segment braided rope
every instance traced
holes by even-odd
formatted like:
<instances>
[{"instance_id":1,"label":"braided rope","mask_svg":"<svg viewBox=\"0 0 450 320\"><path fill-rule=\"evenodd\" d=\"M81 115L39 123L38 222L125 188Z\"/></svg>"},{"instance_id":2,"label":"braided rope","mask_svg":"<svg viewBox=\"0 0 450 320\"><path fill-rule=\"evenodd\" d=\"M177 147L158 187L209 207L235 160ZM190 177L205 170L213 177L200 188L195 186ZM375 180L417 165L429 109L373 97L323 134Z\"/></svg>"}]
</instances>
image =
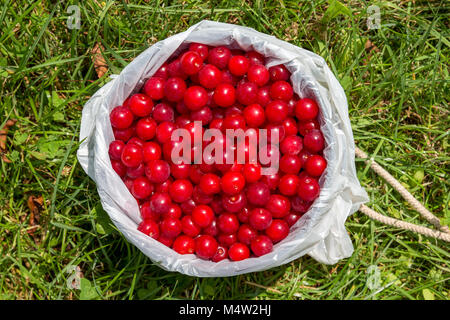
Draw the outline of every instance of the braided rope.
<instances>
[{"instance_id":1,"label":"braided rope","mask_svg":"<svg viewBox=\"0 0 450 320\"><path fill-rule=\"evenodd\" d=\"M412 231L431 237L450 242L450 231L448 227L441 225L439 219L428 210L417 200L388 172L373 160L373 158L369 159L367 154L363 151L356 147L355 148L355 154L360 158L364 159L376 173L386 180L393 188L399 192L406 201L428 221L441 231L434 230L385 216L371 209L364 205L360 206L360 211L373 219L392 226Z\"/></svg>"}]
</instances>

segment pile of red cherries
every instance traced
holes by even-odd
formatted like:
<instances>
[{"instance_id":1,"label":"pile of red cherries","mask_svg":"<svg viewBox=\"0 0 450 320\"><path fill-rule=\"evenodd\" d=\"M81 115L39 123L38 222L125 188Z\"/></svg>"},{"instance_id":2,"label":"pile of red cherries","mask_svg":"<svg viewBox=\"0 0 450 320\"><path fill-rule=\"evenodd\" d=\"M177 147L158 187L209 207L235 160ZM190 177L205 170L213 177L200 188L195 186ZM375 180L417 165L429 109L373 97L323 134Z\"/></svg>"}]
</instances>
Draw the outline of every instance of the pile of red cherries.
<instances>
[{"instance_id":1,"label":"pile of red cherries","mask_svg":"<svg viewBox=\"0 0 450 320\"><path fill-rule=\"evenodd\" d=\"M287 237L290 229L309 208L320 192L318 180L328 165L322 154L325 144L318 122L319 107L314 100L307 98L300 99L293 91L290 81L290 73L283 64L266 68L264 56L255 51L246 52L221 46L214 47L192 42L187 49L163 64L153 76L146 81L141 91L128 97L121 106L115 107L110 114L115 140L110 143L109 151L112 167L138 202L142 220L137 229L181 254L196 254L199 258L216 262L226 259L237 261L265 255L273 250L273 245ZM199 129L193 121L201 121L200 130L218 129L224 132L228 129L258 130L262 128L278 132L279 144L270 144L267 152L276 148L279 152L279 171L271 175L262 175L261 171L268 164L254 163L187 163L175 164L171 158L171 151L181 141L172 139L172 132L178 128L184 128L193 136ZM208 142L202 141L200 146L196 145L191 148L205 148Z\"/></svg>"}]
</instances>

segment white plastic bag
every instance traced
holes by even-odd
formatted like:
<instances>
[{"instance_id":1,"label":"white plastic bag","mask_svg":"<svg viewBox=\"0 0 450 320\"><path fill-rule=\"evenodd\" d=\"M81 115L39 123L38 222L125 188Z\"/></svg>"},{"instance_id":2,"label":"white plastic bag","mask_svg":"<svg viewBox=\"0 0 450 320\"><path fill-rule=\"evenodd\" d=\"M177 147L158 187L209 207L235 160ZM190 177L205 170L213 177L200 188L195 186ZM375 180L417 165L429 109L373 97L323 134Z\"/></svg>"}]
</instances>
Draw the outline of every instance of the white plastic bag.
<instances>
[{"instance_id":1,"label":"white plastic bag","mask_svg":"<svg viewBox=\"0 0 450 320\"><path fill-rule=\"evenodd\" d=\"M136 246L155 263L167 270L200 277L215 277L230 276L264 270L285 264L306 254L323 263L332 264L351 255L353 251L353 247L344 225L346 218L357 210L362 203L368 201L367 193L361 187L357 178L354 161L354 142L348 113L346 96L342 88L321 57L313 53L249 28L235 25L206 21L202 21L185 31L157 43L146 50L132 61L118 76L98 90L85 105L82 114L80 138L82 142L77 153L80 164L89 176L96 182L102 205L113 222L128 240ZM319 181L321 188L320 196L311 207L292 228L287 238L275 245L271 253L258 258L251 258L237 262L225 260L218 263L202 260L193 255L180 255L171 249L138 231L137 226L141 220L138 205L120 178L112 168L108 154L108 145L114 138L109 119L109 112L116 106L120 105L130 94L138 91L142 86L174 52L178 52L186 48L193 41L213 46L224 45L245 50L255 50L265 56L269 66L284 64L292 74L291 78L294 90L300 97L310 97L317 101L321 109L320 123L327 145L324 154L328 162L328 167Z\"/></svg>"}]
</instances>

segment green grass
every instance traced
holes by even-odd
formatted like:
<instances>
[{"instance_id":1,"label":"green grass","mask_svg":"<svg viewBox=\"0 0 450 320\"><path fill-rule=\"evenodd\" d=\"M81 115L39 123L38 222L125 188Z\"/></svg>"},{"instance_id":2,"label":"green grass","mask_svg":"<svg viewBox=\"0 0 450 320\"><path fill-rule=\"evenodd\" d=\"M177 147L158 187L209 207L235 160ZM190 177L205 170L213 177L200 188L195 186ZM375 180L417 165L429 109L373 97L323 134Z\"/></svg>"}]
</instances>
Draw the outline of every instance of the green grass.
<instances>
[{"instance_id":1,"label":"green grass","mask_svg":"<svg viewBox=\"0 0 450 320\"><path fill-rule=\"evenodd\" d=\"M445 1L377 2L381 15L382 29L368 30L366 23L368 2L354 1L344 3L352 14L332 14L326 1L215 1L205 5L202 1L65 1L55 6L56 1L2 1L0 12L0 126L11 118L19 121L8 133L6 155L13 163L0 162L0 299L71 299L86 298L117 299L419 299L450 299L450 255L447 243L376 223L358 212L348 219L347 226L355 247L354 255L333 266L322 265L307 257L268 271L229 278L202 279L162 271L111 227L100 205L95 185L82 170L75 157L82 107L89 97L136 56L150 45L205 19L241 24L275 36L321 55L341 82L349 98L349 112L357 145L372 155L434 213L449 222L449 68L450 47L448 17L448 5ZM369 206L382 213L430 227L400 196L361 161L357 161L358 176L372 199ZM109 72L102 79L97 78L90 52L97 42L103 45ZM81 29L67 29L67 6L77 3L81 12ZM42 206L37 206L39 216L33 233L27 201L30 196L43 198ZM78 266L83 274L82 290L69 289L66 284L71 275L70 266ZM379 286L367 285L373 270L379 272ZM378 48L369 52L363 47L368 40Z\"/></svg>"}]
</instances>

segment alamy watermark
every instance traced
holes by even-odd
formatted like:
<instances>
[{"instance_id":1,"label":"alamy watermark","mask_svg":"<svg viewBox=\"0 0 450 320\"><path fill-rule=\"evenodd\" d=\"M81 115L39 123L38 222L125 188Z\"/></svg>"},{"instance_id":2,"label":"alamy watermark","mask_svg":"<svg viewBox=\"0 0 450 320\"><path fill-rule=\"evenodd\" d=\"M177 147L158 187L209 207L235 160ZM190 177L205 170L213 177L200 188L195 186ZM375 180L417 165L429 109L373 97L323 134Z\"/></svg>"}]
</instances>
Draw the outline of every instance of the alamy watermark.
<instances>
[{"instance_id":1,"label":"alamy watermark","mask_svg":"<svg viewBox=\"0 0 450 320\"><path fill-rule=\"evenodd\" d=\"M80 29L81 27L81 13L79 6L75 5L70 5L67 9L67 13L71 15L67 17L67 27L70 29Z\"/></svg>"},{"instance_id":2,"label":"alamy watermark","mask_svg":"<svg viewBox=\"0 0 450 320\"><path fill-rule=\"evenodd\" d=\"M372 5L367 8L368 19L367 17L367 26L369 30L378 29L382 28L381 27L381 18L380 9L381 8L376 5Z\"/></svg>"}]
</instances>

